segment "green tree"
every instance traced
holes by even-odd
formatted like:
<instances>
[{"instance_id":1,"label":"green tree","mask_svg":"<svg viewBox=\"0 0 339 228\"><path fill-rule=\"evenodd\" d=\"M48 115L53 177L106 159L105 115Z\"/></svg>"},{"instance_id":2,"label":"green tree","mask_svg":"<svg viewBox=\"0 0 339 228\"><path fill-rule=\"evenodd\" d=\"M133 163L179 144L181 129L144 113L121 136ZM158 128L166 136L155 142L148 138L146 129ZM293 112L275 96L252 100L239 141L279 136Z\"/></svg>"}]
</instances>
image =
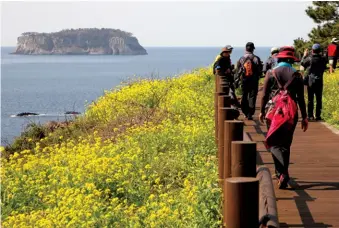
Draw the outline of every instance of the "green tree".
<instances>
[{"instance_id":1,"label":"green tree","mask_svg":"<svg viewBox=\"0 0 339 228\"><path fill-rule=\"evenodd\" d=\"M339 38L339 1L313 1L312 3L313 5L308 7L305 11L308 16L313 19L314 22L317 23L317 27L313 28L308 35L311 43L319 43L322 47L326 47L330 42L333 37ZM306 41L299 38L293 41L297 52L299 53L302 52L302 49L311 45Z\"/></svg>"},{"instance_id":2,"label":"green tree","mask_svg":"<svg viewBox=\"0 0 339 228\"><path fill-rule=\"evenodd\" d=\"M299 38L294 40L294 46L296 51L295 55L299 58L301 58L303 55L304 50L306 49L310 49L311 43L311 42L299 37Z\"/></svg>"}]
</instances>

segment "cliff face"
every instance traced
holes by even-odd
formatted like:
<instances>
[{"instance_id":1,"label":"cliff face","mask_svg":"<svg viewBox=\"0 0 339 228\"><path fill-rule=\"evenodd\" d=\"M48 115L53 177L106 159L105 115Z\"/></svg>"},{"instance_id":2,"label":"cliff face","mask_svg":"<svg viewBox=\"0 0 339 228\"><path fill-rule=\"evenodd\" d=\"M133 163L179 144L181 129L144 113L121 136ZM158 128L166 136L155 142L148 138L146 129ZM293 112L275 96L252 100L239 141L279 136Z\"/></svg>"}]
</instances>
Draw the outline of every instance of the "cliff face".
<instances>
[{"instance_id":1,"label":"cliff face","mask_svg":"<svg viewBox=\"0 0 339 228\"><path fill-rule=\"evenodd\" d=\"M79 29L75 30L65 30L54 33L24 33L19 37L16 50L13 54L40 55L61 54L77 55L84 54L84 55L88 54L117 55L146 55L147 51L139 44L138 40L129 33L120 30L110 29Z\"/></svg>"}]
</instances>

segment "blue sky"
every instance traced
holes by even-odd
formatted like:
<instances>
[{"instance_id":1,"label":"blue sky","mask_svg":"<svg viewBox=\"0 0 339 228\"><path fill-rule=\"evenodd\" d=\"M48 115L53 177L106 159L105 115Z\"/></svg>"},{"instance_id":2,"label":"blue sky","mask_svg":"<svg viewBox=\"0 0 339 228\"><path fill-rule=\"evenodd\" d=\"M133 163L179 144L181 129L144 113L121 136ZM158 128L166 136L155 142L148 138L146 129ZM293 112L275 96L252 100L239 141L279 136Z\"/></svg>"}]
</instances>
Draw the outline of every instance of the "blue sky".
<instances>
[{"instance_id":1,"label":"blue sky","mask_svg":"<svg viewBox=\"0 0 339 228\"><path fill-rule=\"evenodd\" d=\"M86 28L95 27L116 28L133 33L138 39L141 45L148 47L153 46L222 46L229 44L236 46L244 46L247 41L253 41L256 46L277 46L293 44L293 39L300 37L307 38L307 34L315 24L305 13L306 8L311 2L300 1L296 2L290 1L254 1L250 2L240 1L234 2L230 1L164 2L147 2L141 1L133 2L129 1L121 2L97 2L91 1L83 2L76 1L72 2L1 2L1 46L15 46L17 37L22 33L30 31L41 32L53 32L68 28Z\"/></svg>"}]
</instances>

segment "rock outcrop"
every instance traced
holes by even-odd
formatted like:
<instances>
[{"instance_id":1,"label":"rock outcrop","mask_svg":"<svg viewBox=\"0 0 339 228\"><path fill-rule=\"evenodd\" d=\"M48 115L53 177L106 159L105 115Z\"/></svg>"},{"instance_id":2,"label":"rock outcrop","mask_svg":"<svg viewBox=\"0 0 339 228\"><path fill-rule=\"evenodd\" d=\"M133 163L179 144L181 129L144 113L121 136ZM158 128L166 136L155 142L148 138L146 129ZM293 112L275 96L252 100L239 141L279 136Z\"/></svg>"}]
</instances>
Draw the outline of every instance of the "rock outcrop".
<instances>
[{"instance_id":1,"label":"rock outcrop","mask_svg":"<svg viewBox=\"0 0 339 228\"><path fill-rule=\"evenodd\" d=\"M63 114L70 115L77 115L82 114L80 112L72 111L67 111Z\"/></svg>"},{"instance_id":2,"label":"rock outcrop","mask_svg":"<svg viewBox=\"0 0 339 228\"><path fill-rule=\"evenodd\" d=\"M94 54L103 55L146 55L147 51L140 45L136 37L135 37L130 33L114 29L97 29L79 29L63 30L59 32L51 33L43 33L27 32L22 34L18 39L16 51L12 54L39 55L96 55Z\"/></svg>"},{"instance_id":3,"label":"rock outcrop","mask_svg":"<svg viewBox=\"0 0 339 228\"><path fill-rule=\"evenodd\" d=\"M40 115L38 113L24 112L20 113L19 113L15 116L19 117L24 116L35 116Z\"/></svg>"}]
</instances>

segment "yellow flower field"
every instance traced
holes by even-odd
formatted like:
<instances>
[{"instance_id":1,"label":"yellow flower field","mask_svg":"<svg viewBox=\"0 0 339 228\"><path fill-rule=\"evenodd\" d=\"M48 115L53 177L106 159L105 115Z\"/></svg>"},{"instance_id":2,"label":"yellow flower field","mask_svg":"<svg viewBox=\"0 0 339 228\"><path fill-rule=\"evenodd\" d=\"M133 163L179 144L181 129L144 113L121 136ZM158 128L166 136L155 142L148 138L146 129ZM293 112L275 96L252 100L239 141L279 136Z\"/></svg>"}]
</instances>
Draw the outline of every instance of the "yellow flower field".
<instances>
[{"instance_id":1,"label":"yellow flower field","mask_svg":"<svg viewBox=\"0 0 339 228\"><path fill-rule=\"evenodd\" d=\"M322 115L325 121L339 128L339 71L338 68L334 74L325 74L324 77L323 100L323 106Z\"/></svg>"},{"instance_id":2,"label":"yellow flower field","mask_svg":"<svg viewBox=\"0 0 339 228\"><path fill-rule=\"evenodd\" d=\"M36 143L33 148L14 152L8 159L2 158L1 182L2 223L3 227L175 227L218 227L220 223L220 189L217 184L216 151L214 140L214 125L213 100L214 80L209 69L200 69L178 77L161 80L140 80L121 87L113 91L108 91L94 103L88 106L85 116L79 118L68 128L53 132ZM78 128L89 123L94 126L91 130ZM32 144L32 139L26 139Z\"/></svg>"}]
</instances>

